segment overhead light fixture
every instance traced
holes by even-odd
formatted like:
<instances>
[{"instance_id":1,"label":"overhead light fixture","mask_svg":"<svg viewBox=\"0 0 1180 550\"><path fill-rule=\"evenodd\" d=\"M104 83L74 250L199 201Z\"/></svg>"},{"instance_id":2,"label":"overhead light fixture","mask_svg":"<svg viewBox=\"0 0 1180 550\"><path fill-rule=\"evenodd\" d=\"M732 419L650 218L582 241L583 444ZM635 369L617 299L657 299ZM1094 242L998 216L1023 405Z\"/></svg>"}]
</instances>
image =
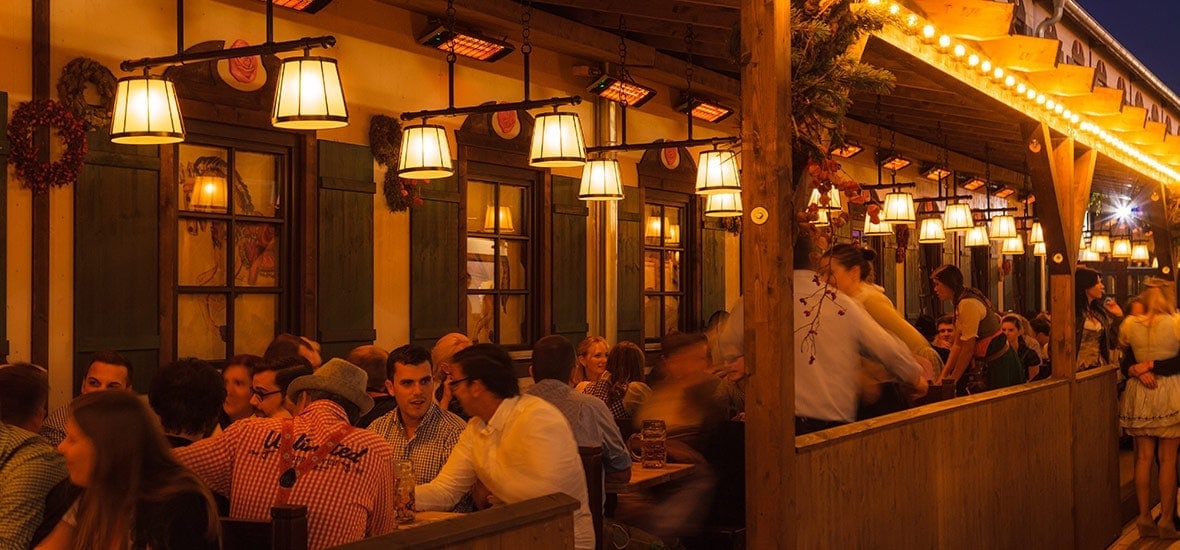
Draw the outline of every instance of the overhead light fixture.
<instances>
[{"instance_id":1,"label":"overhead light fixture","mask_svg":"<svg viewBox=\"0 0 1180 550\"><path fill-rule=\"evenodd\" d=\"M1119 259L1130 259L1132 255L1132 244L1129 238L1123 237L1119 237L1112 240L1110 255L1112 258Z\"/></svg>"},{"instance_id":2,"label":"overhead light fixture","mask_svg":"<svg viewBox=\"0 0 1180 550\"><path fill-rule=\"evenodd\" d=\"M1015 189L1007 186L1002 187L994 193L994 196L998 198L1007 198L1015 193Z\"/></svg>"},{"instance_id":3,"label":"overhead light fixture","mask_svg":"<svg viewBox=\"0 0 1180 550\"><path fill-rule=\"evenodd\" d=\"M1018 234L1014 217L1009 215L999 215L993 217L990 222L989 235L991 240L1001 240L1015 238Z\"/></svg>"},{"instance_id":4,"label":"overhead light fixture","mask_svg":"<svg viewBox=\"0 0 1180 550\"><path fill-rule=\"evenodd\" d=\"M886 236L892 234L893 231L890 223L883 221L876 223L872 222L868 217L866 217L863 230L863 235L868 236Z\"/></svg>"},{"instance_id":5,"label":"overhead light fixture","mask_svg":"<svg viewBox=\"0 0 1180 550\"><path fill-rule=\"evenodd\" d=\"M829 216L827 210L822 208L817 210L817 219L811 222L812 226L817 227L826 227L831 225Z\"/></svg>"},{"instance_id":6,"label":"overhead light fixture","mask_svg":"<svg viewBox=\"0 0 1180 550\"><path fill-rule=\"evenodd\" d=\"M729 117L734 113L734 109L715 102L694 96L683 96L677 107L678 112L689 114L694 118L711 123L717 123Z\"/></svg>"},{"instance_id":7,"label":"overhead light fixture","mask_svg":"<svg viewBox=\"0 0 1180 550\"><path fill-rule=\"evenodd\" d=\"M604 74L587 88L587 92L595 94L607 99L630 107L637 108L651 100L657 94L654 89L643 86L625 78L619 78Z\"/></svg>"},{"instance_id":8,"label":"overhead light fixture","mask_svg":"<svg viewBox=\"0 0 1180 550\"><path fill-rule=\"evenodd\" d=\"M454 54L486 62L494 62L510 54L515 50L514 46L505 40L486 37L474 30L457 28L453 31L448 30L445 25L440 22L435 22L434 26L425 34L419 38L419 43L438 50L449 53L453 47Z\"/></svg>"},{"instance_id":9,"label":"overhead light fixture","mask_svg":"<svg viewBox=\"0 0 1180 550\"><path fill-rule=\"evenodd\" d=\"M306 50L302 56L282 60L278 84L276 88L272 116L272 125L278 128L296 130L315 130L339 128L348 125L348 113L336 60L331 58L312 56Z\"/></svg>"},{"instance_id":10,"label":"overhead light fixture","mask_svg":"<svg viewBox=\"0 0 1180 550\"><path fill-rule=\"evenodd\" d=\"M617 159L600 158L587 161L583 168L579 196L580 200L593 201L621 200L623 196L623 184L621 178L619 164Z\"/></svg>"},{"instance_id":11,"label":"overhead light fixture","mask_svg":"<svg viewBox=\"0 0 1180 550\"><path fill-rule=\"evenodd\" d=\"M1012 238L1007 238L1002 241L1001 254L1012 255L1023 255L1025 251L1023 239L1018 235Z\"/></svg>"},{"instance_id":12,"label":"overhead light fixture","mask_svg":"<svg viewBox=\"0 0 1180 550\"><path fill-rule=\"evenodd\" d=\"M700 153L698 162L695 192L700 195L729 192L741 192L740 178L735 153L731 150L720 150L715 148Z\"/></svg>"},{"instance_id":13,"label":"overhead light fixture","mask_svg":"<svg viewBox=\"0 0 1180 550\"><path fill-rule=\"evenodd\" d=\"M986 180L977 176L973 176L963 183L964 189L971 191L978 190L986 185Z\"/></svg>"},{"instance_id":14,"label":"overhead light fixture","mask_svg":"<svg viewBox=\"0 0 1180 550\"><path fill-rule=\"evenodd\" d=\"M1110 235L1105 232L1094 232L1091 237L1090 243L1088 249L1098 254L1108 254L1112 251Z\"/></svg>"},{"instance_id":15,"label":"overhead light fixture","mask_svg":"<svg viewBox=\"0 0 1180 550\"><path fill-rule=\"evenodd\" d=\"M988 246L990 243L988 236L987 228L983 225L976 225L967 231L965 238L965 246L971 247Z\"/></svg>"},{"instance_id":16,"label":"overhead light fixture","mask_svg":"<svg viewBox=\"0 0 1180 550\"><path fill-rule=\"evenodd\" d=\"M555 105L552 112L535 116L530 153L530 165L535 167L554 168L582 166L586 161L586 151L578 113L559 111Z\"/></svg>"},{"instance_id":17,"label":"overhead light fixture","mask_svg":"<svg viewBox=\"0 0 1180 550\"><path fill-rule=\"evenodd\" d=\"M742 215L741 192L724 192L711 194L706 197L705 210L705 215L711 217L734 217Z\"/></svg>"},{"instance_id":18,"label":"overhead light fixture","mask_svg":"<svg viewBox=\"0 0 1180 550\"><path fill-rule=\"evenodd\" d=\"M842 210L841 193L835 186L831 186L826 194L827 196L827 204L822 203L820 192L817 188L813 188L808 204L816 204L821 211L826 210Z\"/></svg>"},{"instance_id":19,"label":"overhead light fixture","mask_svg":"<svg viewBox=\"0 0 1180 550\"><path fill-rule=\"evenodd\" d=\"M424 120L421 124L408 126L403 129L402 141L397 170L397 176L408 179L438 179L452 176L454 171L445 128L440 125L429 124Z\"/></svg>"},{"instance_id":20,"label":"overhead light fixture","mask_svg":"<svg viewBox=\"0 0 1180 550\"><path fill-rule=\"evenodd\" d=\"M495 230L498 222L499 231L503 232L514 232L515 228L513 222L512 212L509 206L501 206L497 207L490 204L486 209L484 226L484 230L490 232Z\"/></svg>"},{"instance_id":21,"label":"overhead light fixture","mask_svg":"<svg viewBox=\"0 0 1180 550\"><path fill-rule=\"evenodd\" d=\"M312 14L316 13L332 2L332 0L273 0L274 6L287 8L305 13Z\"/></svg>"},{"instance_id":22,"label":"overhead light fixture","mask_svg":"<svg viewBox=\"0 0 1180 550\"><path fill-rule=\"evenodd\" d=\"M829 153L837 157L846 158L850 158L862 152L865 149L860 145L850 140L846 140L843 146L839 147L834 147L829 150Z\"/></svg>"},{"instance_id":23,"label":"overhead light fixture","mask_svg":"<svg viewBox=\"0 0 1180 550\"><path fill-rule=\"evenodd\" d=\"M148 75L146 68L143 75L120 78L117 83L115 100L112 115L110 138L113 143L136 145L169 144L184 141L185 132L174 84L164 77Z\"/></svg>"},{"instance_id":24,"label":"overhead light fixture","mask_svg":"<svg viewBox=\"0 0 1180 550\"><path fill-rule=\"evenodd\" d=\"M1043 242L1033 243L1033 252L1034 256L1042 257L1046 256L1046 243Z\"/></svg>"},{"instance_id":25,"label":"overhead light fixture","mask_svg":"<svg viewBox=\"0 0 1180 550\"><path fill-rule=\"evenodd\" d=\"M927 164L920 170L920 174L926 179L937 182L951 175L952 173L947 167L936 164Z\"/></svg>"},{"instance_id":26,"label":"overhead light fixture","mask_svg":"<svg viewBox=\"0 0 1180 550\"><path fill-rule=\"evenodd\" d=\"M1144 242L1135 242L1132 246L1130 260L1138 262L1146 262L1151 259L1147 244Z\"/></svg>"},{"instance_id":27,"label":"overhead light fixture","mask_svg":"<svg viewBox=\"0 0 1180 550\"><path fill-rule=\"evenodd\" d=\"M1101 261L1101 255L1093 250L1088 249L1084 249L1079 252L1079 262L1097 262Z\"/></svg>"},{"instance_id":28,"label":"overhead light fixture","mask_svg":"<svg viewBox=\"0 0 1180 550\"><path fill-rule=\"evenodd\" d=\"M896 172L903 169L913 163L912 162L893 151L878 151L880 167Z\"/></svg>"},{"instance_id":29,"label":"overhead light fixture","mask_svg":"<svg viewBox=\"0 0 1180 550\"><path fill-rule=\"evenodd\" d=\"M886 194L882 211L881 219L892 224L905 224L914 223L916 219L913 197L909 192L896 191Z\"/></svg>"},{"instance_id":30,"label":"overhead light fixture","mask_svg":"<svg viewBox=\"0 0 1180 550\"><path fill-rule=\"evenodd\" d=\"M1034 244L1045 242L1044 239L1042 224L1038 221L1032 224L1029 234L1029 243Z\"/></svg>"},{"instance_id":31,"label":"overhead light fixture","mask_svg":"<svg viewBox=\"0 0 1180 550\"><path fill-rule=\"evenodd\" d=\"M944 243L946 238L941 218L935 217L933 218L925 218L921 220L918 242L921 244L937 244Z\"/></svg>"},{"instance_id":32,"label":"overhead light fixture","mask_svg":"<svg viewBox=\"0 0 1180 550\"><path fill-rule=\"evenodd\" d=\"M192 209L198 211L223 213L227 211L226 196L226 177L211 175L194 176L194 186L191 201Z\"/></svg>"},{"instance_id":33,"label":"overhead light fixture","mask_svg":"<svg viewBox=\"0 0 1180 550\"><path fill-rule=\"evenodd\" d=\"M943 227L945 232L958 232L970 230L974 225L973 215L969 204L963 203L953 203L947 205L943 215Z\"/></svg>"}]
</instances>

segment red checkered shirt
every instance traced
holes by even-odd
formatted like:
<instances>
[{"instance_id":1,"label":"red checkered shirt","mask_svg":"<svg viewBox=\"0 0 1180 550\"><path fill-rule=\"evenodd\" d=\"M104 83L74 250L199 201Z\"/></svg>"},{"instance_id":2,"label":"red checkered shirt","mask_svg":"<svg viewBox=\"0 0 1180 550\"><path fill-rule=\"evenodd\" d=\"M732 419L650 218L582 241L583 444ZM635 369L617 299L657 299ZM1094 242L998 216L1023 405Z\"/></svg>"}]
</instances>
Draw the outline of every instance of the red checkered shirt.
<instances>
[{"instance_id":1,"label":"red checkered shirt","mask_svg":"<svg viewBox=\"0 0 1180 550\"><path fill-rule=\"evenodd\" d=\"M298 479L291 491L289 503L308 506L309 549L313 550L331 547L390 532L395 529L393 452L389 444L377 434L363 429L354 429L324 461ZM281 419L257 419L238 420L217 437L203 440L174 451L181 462L191 469L215 491L230 496L230 517L269 521L269 511L279 493ZM342 407L330 401L320 400L312 403L294 419L295 465L313 453L315 449L346 417ZM307 437L306 445L300 443L302 435Z\"/></svg>"}]
</instances>

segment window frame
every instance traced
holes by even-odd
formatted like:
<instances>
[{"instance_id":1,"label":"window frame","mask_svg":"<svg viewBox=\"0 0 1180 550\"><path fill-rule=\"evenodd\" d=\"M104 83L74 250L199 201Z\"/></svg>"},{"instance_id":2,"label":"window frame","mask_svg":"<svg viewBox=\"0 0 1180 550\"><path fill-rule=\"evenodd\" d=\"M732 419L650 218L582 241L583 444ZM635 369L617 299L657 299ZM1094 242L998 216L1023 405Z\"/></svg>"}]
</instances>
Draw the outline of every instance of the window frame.
<instances>
[{"instance_id":1,"label":"window frame","mask_svg":"<svg viewBox=\"0 0 1180 550\"><path fill-rule=\"evenodd\" d=\"M679 318L675 329L682 332L695 330L701 322L701 314L697 311L702 292L697 283L700 279L700 264L702 255L698 233L703 222L700 202L695 195L659 189L645 189L641 205L642 218L641 250L641 262L646 263L648 251L659 251L661 256L659 290L649 291L644 287L641 295L643 315L643 339L646 347L658 345L666 332L655 335L648 334L647 301L649 297L660 296L660 327L668 327L664 316L666 299L670 296L678 296L680 301L678 308ZM680 240L678 248L666 246L662 229L660 245L649 245L646 237L649 206L661 206L661 219L666 219L666 208L680 208ZM663 291L664 283L663 259L665 251L680 251L680 282L678 291Z\"/></svg>"}]
</instances>

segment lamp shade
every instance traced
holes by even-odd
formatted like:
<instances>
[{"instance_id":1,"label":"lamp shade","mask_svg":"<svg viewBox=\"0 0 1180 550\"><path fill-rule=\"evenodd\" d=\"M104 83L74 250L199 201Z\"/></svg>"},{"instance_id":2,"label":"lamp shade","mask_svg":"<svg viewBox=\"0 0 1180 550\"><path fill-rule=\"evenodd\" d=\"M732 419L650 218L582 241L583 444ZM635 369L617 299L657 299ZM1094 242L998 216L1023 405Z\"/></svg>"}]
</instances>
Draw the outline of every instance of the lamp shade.
<instances>
[{"instance_id":1,"label":"lamp shade","mask_svg":"<svg viewBox=\"0 0 1180 550\"><path fill-rule=\"evenodd\" d=\"M1106 254L1111 253L1111 242L1109 234L1105 233L1095 232L1091 238L1089 249L1090 250L1098 254Z\"/></svg>"},{"instance_id":2,"label":"lamp shade","mask_svg":"<svg viewBox=\"0 0 1180 550\"><path fill-rule=\"evenodd\" d=\"M115 143L137 145L168 144L184 141L185 133L174 84L163 77L143 75L123 78L118 81L112 115L110 139Z\"/></svg>"},{"instance_id":3,"label":"lamp shade","mask_svg":"<svg viewBox=\"0 0 1180 550\"><path fill-rule=\"evenodd\" d=\"M882 221L881 223L874 223L866 217L864 225L863 234L866 236L886 236L892 234L892 227L890 223Z\"/></svg>"},{"instance_id":4,"label":"lamp shade","mask_svg":"<svg viewBox=\"0 0 1180 550\"><path fill-rule=\"evenodd\" d=\"M623 185L621 179L619 164L616 159L594 159L588 161L583 167L579 195L580 199L590 201L621 200L623 196Z\"/></svg>"},{"instance_id":5,"label":"lamp shade","mask_svg":"<svg viewBox=\"0 0 1180 550\"><path fill-rule=\"evenodd\" d=\"M1042 257L1046 256L1046 243L1042 242L1033 244L1033 252L1034 256Z\"/></svg>"},{"instance_id":6,"label":"lamp shade","mask_svg":"<svg viewBox=\"0 0 1180 550\"><path fill-rule=\"evenodd\" d=\"M983 225L976 225L967 231L965 238L965 246L973 247L976 246L988 246L990 243L988 236L987 228Z\"/></svg>"},{"instance_id":7,"label":"lamp shade","mask_svg":"<svg viewBox=\"0 0 1180 550\"><path fill-rule=\"evenodd\" d=\"M1114 239L1111 245L1111 257L1118 259L1130 259L1132 254L1132 245L1130 239L1125 237L1120 237Z\"/></svg>"},{"instance_id":8,"label":"lamp shade","mask_svg":"<svg viewBox=\"0 0 1180 550\"><path fill-rule=\"evenodd\" d=\"M697 194L706 195L716 193L726 193L741 192L741 186L735 152L726 150L709 150L703 152L699 155L695 188Z\"/></svg>"},{"instance_id":9,"label":"lamp shade","mask_svg":"<svg viewBox=\"0 0 1180 550\"><path fill-rule=\"evenodd\" d=\"M1031 227L1029 235L1029 243L1033 244L1042 243L1044 242L1043 230L1042 225L1038 222L1034 222Z\"/></svg>"},{"instance_id":10,"label":"lamp shade","mask_svg":"<svg viewBox=\"0 0 1180 550\"><path fill-rule=\"evenodd\" d=\"M820 208L822 209L817 210L817 219L811 223L815 227L826 227L831 225L827 210Z\"/></svg>"},{"instance_id":11,"label":"lamp shade","mask_svg":"<svg viewBox=\"0 0 1180 550\"><path fill-rule=\"evenodd\" d=\"M893 192L886 195L882 212L881 220L893 224L903 224L914 223L916 219L913 197L909 192Z\"/></svg>"},{"instance_id":12,"label":"lamp shade","mask_svg":"<svg viewBox=\"0 0 1180 550\"><path fill-rule=\"evenodd\" d=\"M947 232L958 232L970 230L974 225L973 217L971 209L969 205L965 203L956 203L952 204L948 204L943 215L943 229Z\"/></svg>"},{"instance_id":13,"label":"lamp shade","mask_svg":"<svg viewBox=\"0 0 1180 550\"><path fill-rule=\"evenodd\" d=\"M822 210L838 210L842 209L841 194L837 187L831 186L827 192L828 202L825 206L820 200L821 195L819 190L813 188L808 204L816 204Z\"/></svg>"},{"instance_id":14,"label":"lamp shade","mask_svg":"<svg viewBox=\"0 0 1180 550\"><path fill-rule=\"evenodd\" d=\"M276 88L272 116L272 125L278 128L297 130L318 130L345 127L348 123L348 114L337 65L336 59L304 55L283 60L278 83Z\"/></svg>"},{"instance_id":15,"label":"lamp shade","mask_svg":"<svg viewBox=\"0 0 1180 550\"><path fill-rule=\"evenodd\" d=\"M1142 242L1137 242L1132 245L1130 260L1140 262L1146 262L1150 260L1150 255L1147 244Z\"/></svg>"},{"instance_id":16,"label":"lamp shade","mask_svg":"<svg viewBox=\"0 0 1180 550\"><path fill-rule=\"evenodd\" d=\"M398 161L397 173L399 177L410 179L437 179L451 176L454 172L445 127L423 123L418 125L408 126L403 129L400 155Z\"/></svg>"},{"instance_id":17,"label":"lamp shade","mask_svg":"<svg viewBox=\"0 0 1180 550\"><path fill-rule=\"evenodd\" d=\"M740 192L728 192L726 193L717 193L711 194L706 197L705 208L705 215L711 217L733 217L742 215L742 205ZM821 215L827 214L821 211Z\"/></svg>"},{"instance_id":18,"label":"lamp shade","mask_svg":"<svg viewBox=\"0 0 1180 550\"><path fill-rule=\"evenodd\" d=\"M1016 228L1014 217L1009 215L998 215L991 219L990 225L988 233L991 240L1001 240L1013 238L1018 235Z\"/></svg>"},{"instance_id":19,"label":"lamp shade","mask_svg":"<svg viewBox=\"0 0 1180 550\"><path fill-rule=\"evenodd\" d=\"M191 198L191 205L194 210L206 212L227 212L226 197L226 178L219 176L206 175L194 177L194 185Z\"/></svg>"},{"instance_id":20,"label":"lamp shade","mask_svg":"<svg viewBox=\"0 0 1180 550\"><path fill-rule=\"evenodd\" d=\"M1079 257L1079 262L1097 262L1101 260L1101 255L1097 252L1090 249L1080 250Z\"/></svg>"},{"instance_id":21,"label":"lamp shade","mask_svg":"<svg viewBox=\"0 0 1180 550\"><path fill-rule=\"evenodd\" d=\"M1025 252L1023 238L1018 235L1018 236L1002 240L1001 254L1016 255L1023 255Z\"/></svg>"},{"instance_id":22,"label":"lamp shade","mask_svg":"<svg viewBox=\"0 0 1180 550\"><path fill-rule=\"evenodd\" d=\"M583 165L586 161L586 151L578 113L554 111L537 115L535 118L530 151L530 166L545 168L574 167Z\"/></svg>"},{"instance_id":23,"label":"lamp shade","mask_svg":"<svg viewBox=\"0 0 1180 550\"><path fill-rule=\"evenodd\" d=\"M941 218L936 217L934 218L926 218L921 220L918 242L922 244L937 244L945 242L945 233L943 227Z\"/></svg>"},{"instance_id":24,"label":"lamp shade","mask_svg":"<svg viewBox=\"0 0 1180 550\"><path fill-rule=\"evenodd\" d=\"M511 208L507 206L503 206L497 207L490 205L486 208L484 227L484 231L495 231L497 218L499 222L499 230L502 232L514 232L514 227Z\"/></svg>"}]
</instances>

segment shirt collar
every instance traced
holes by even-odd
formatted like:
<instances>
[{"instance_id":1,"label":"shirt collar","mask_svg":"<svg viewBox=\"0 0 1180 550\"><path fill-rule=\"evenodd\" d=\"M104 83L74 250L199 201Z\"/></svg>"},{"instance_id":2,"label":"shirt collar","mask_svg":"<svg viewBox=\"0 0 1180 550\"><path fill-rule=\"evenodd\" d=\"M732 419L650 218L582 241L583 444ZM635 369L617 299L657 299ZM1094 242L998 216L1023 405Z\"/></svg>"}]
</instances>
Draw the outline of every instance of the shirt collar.
<instances>
[{"instance_id":1,"label":"shirt collar","mask_svg":"<svg viewBox=\"0 0 1180 550\"><path fill-rule=\"evenodd\" d=\"M502 430L512 412L515 408L520 399L520 395L505 399L500 404L490 420L485 425L481 430L485 433Z\"/></svg>"},{"instance_id":2,"label":"shirt collar","mask_svg":"<svg viewBox=\"0 0 1180 550\"><path fill-rule=\"evenodd\" d=\"M424 415L419 424L419 429L425 426L432 424L441 414L441 410L437 402L432 401L427 411ZM400 415L400 407L395 407L393 410L393 415L394 425L404 430L404 423Z\"/></svg>"},{"instance_id":3,"label":"shirt collar","mask_svg":"<svg viewBox=\"0 0 1180 550\"><path fill-rule=\"evenodd\" d=\"M348 423L348 418L342 406L330 400L325 399L321 399L309 403L301 413L299 417L328 417Z\"/></svg>"}]
</instances>

